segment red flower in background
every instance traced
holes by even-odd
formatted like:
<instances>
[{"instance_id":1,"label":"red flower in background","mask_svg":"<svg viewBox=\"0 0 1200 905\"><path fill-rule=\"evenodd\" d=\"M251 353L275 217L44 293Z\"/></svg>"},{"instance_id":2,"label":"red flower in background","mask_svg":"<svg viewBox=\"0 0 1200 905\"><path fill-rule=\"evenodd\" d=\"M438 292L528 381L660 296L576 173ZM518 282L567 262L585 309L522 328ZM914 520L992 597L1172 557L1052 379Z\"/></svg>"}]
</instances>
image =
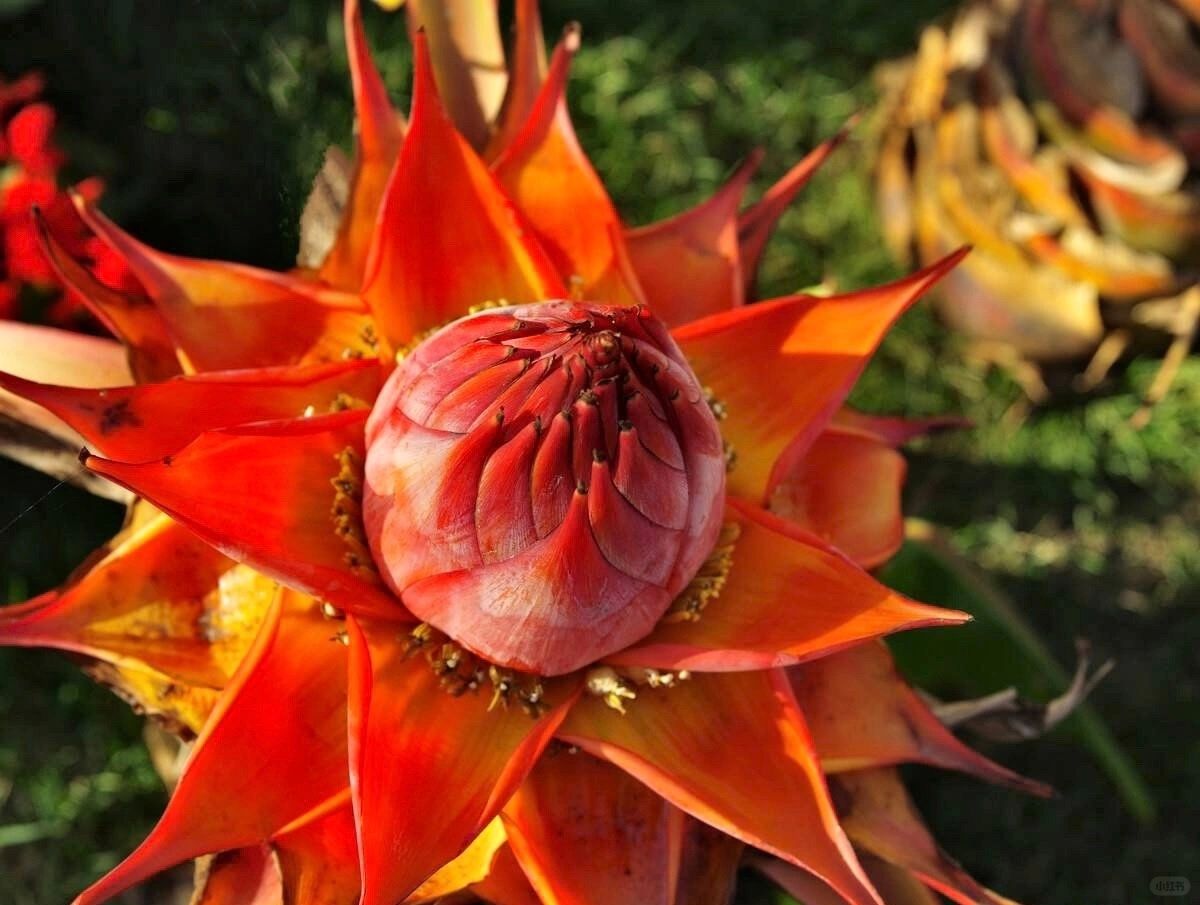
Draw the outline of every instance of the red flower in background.
<instances>
[{"instance_id":1,"label":"red flower in background","mask_svg":"<svg viewBox=\"0 0 1200 905\"><path fill-rule=\"evenodd\" d=\"M11 83L0 82L0 319L20 319L23 293L28 291L46 304L39 319L59 325L90 329L97 324L76 293L64 286L57 271L40 247L35 212L39 212L50 229L76 258L86 260L104 283L133 292L138 284L113 252L89 231L59 183L59 171L67 158L53 142L57 114L49 104L39 100L45 83L40 75L32 72ZM98 199L103 187L98 179L86 179L74 189L90 202Z\"/></svg>"}]
</instances>

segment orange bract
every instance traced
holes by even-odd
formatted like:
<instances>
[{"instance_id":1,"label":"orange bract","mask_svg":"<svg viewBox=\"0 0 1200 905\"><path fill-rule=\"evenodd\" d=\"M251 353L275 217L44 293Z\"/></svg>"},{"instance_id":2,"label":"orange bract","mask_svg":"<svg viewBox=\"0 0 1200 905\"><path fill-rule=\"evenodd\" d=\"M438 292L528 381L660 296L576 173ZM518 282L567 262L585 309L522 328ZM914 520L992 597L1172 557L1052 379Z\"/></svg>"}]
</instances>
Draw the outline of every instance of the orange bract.
<instances>
[{"instance_id":1,"label":"orange bract","mask_svg":"<svg viewBox=\"0 0 1200 905\"><path fill-rule=\"evenodd\" d=\"M931 426L844 411L845 396L894 319L959 260L959 253L892 285L827 299L801 296L744 304L772 225L837 139L807 157L755 205L740 211L754 158L710 202L656 225L627 230L575 136L563 96L576 28L546 65L535 4L518 1L516 60L502 105L485 61L499 44L495 4L485 0L410 1L417 65L411 120L393 111L367 51L356 1L348 0L345 21L359 125L355 170L325 257L287 274L163 255L134 240L85 204L83 216L142 280L145 296L98 289L85 268L46 236L53 259L127 343L136 385L96 378L81 390L56 367L0 375L3 391L47 407L88 440L87 468L145 498L122 541L65 589L0 614L0 642L75 650L121 671L114 682L145 705L183 687L221 698L171 715L201 735L164 818L139 850L79 898L92 905L185 858L236 850L211 862L199 902L265 905L394 905L464 890L494 903L704 903L729 891L744 846L757 847L809 872L851 905L880 905L854 843L940 889L974 888L929 864L932 848L904 811L902 833L858 823L861 839L844 830L825 778L832 770L921 759L1016 784L1020 780L961 747L891 670L836 671L871 656L880 635L967 617L901 598L864 572L896 548L903 461L893 447ZM921 727L922 737L906 745L890 726L830 725L829 710L878 701L880 717Z\"/></svg>"}]
</instances>

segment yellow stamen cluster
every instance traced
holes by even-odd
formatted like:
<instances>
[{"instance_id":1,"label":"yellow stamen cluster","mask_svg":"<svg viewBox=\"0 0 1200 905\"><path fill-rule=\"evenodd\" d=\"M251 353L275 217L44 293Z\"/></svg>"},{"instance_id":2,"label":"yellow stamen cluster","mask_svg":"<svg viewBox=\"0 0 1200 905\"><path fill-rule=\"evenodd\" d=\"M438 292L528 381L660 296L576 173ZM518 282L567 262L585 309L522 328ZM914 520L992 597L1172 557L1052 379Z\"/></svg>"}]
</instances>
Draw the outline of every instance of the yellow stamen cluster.
<instances>
[{"instance_id":1,"label":"yellow stamen cluster","mask_svg":"<svg viewBox=\"0 0 1200 905\"><path fill-rule=\"evenodd\" d=\"M724 403L718 398L713 390L709 386L704 386L703 389L706 401L716 420L723 421L727 419L728 415L728 411Z\"/></svg>"},{"instance_id":2,"label":"yellow stamen cluster","mask_svg":"<svg viewBox=\"0 0 1200 905\"><path fill-rule=\"evenodd\" d=\"M663 622L670 623L685 621L698 621L708 604L720 595L732 566L734 549L741 529L736 523L729 522L724 524L714 548L694 578L676 598L671 607L663 618Z\"/></svg>"},{"instance_id":3,"label":"yellow stamen cluster","mask_svg":"<svg viewBox=\"0 0 1200 905\"><path fill-rule=\"evenodd\" d=\"M488 707L489 712L499 706L506 710L515 703L532 718L540 717L546 710L545 689L541 680L536 676L505 669L480 658L458 645L426 623L421 623L404 638L406 656L411 656L422 650L442 688L455 697L490 686L493 692Z\"/></svg>"},{"instance_id":4,"label":"yellow stamen cluster","mask_svg":"<svg viewBox=\"0 0 1200 905\"><path fill-rule=\"evenodd\" d=\"M723 440L723 447L724 455L726 466L726 471L729 472L735 468L737 460L737 454L735 449L729 441Z\"/></svg>"},{"instance_id":5,"label":"yellow stamen cluster","mask_svg":"<svg viewBox=\"0 0 1200 905\"><path fill-rule=\"evenodd\" d=\"M341 357L345 360L361 360L369 354L376 357L380 355L380 342L378 334L372 323L365 323L359 332L358 340L362 343L362 348L347 347L342 350Z\"/></svg>"},{"instance_id":6,"label":"yellow stamen cluster","mask_svg":"<svg viewBox=\"0 0 1200 905\"><path fill-rule=\"evenodd\" d=\"M330 511L335 534L348 549L343 555L343 560L352 572L363 577L377 579L377 575L364 532L361 505L362 494L363 464L358 454L349 446L335 456L340 469L331 482L336 494Z\"/></svg>"},{"instance_id":7,"label":"yellow stamen cluster","mask_svg":"<svg viewBox=\"0 0 1200 905\"><path fill-rule=\"evenodd\" d=\"M494 300L489 300L469 306L467 314L472 315L488 310L503 307L507 307L510 303L505 299L498 299Z\"/></svg>"},{"instance_id":8,"label":"yellow stamen cluster","mask_svg":"<svg viewBox=\"0 0 1200 905\"><path fill-rule=\"evenodd\" d=\"M337 413L350 410L361 410L370 408L370 404L358 397L347 394L339 391L331 402L329 408L329 413Z\"/></svg>"},{"instance_id":9,"label":"yellow stamen cluster","mask_svg":"<svg viewBox=\"0 0 1200 905\"><path fill-rule=\"evenodd\" d=\"M688 670L665 671L649 668L626 669L618 670L609 666L600 666L589 671L585 677L585 689L592 696L601 698L607 706L623 714L626 712L626 703L637 699L639 686L657 689L673 688L690 677Z\"/></svg>"},{"instance_id":10,"label":"yellow stamen cluster","mask_svg":"<svg viewBox=\"0 0 1200 905\"><path fill-rule=\"evenodd\" d=\"M710 387L704 385L703 390L706 401L715 419L719 422L726 420L728 416L728 410L725 404L721 401ZM723 440L724 457L727 471L732 471L735 466L737 458L736 450L728 440Z\"/></svg>"}]
</instances>

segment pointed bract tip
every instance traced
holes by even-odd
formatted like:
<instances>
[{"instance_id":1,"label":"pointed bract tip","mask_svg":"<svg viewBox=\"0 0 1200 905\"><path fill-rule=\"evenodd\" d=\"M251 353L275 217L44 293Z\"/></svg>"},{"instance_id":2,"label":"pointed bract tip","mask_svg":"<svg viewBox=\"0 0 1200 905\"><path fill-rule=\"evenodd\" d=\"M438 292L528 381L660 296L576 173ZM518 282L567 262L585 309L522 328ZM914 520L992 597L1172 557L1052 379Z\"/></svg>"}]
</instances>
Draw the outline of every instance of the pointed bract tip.
<instances>
[{"instance_id":1,"label":"pointed bract tip","mask_svg":"<svg viewBox=\"0 0 1200 905\"><path fill-rule=\"evenodd\" d=\"M910 276L913 280L926 282L931 285L941 280L947 274L961 263L973 250L973 246L964 245L929 265L915 272Z\"/></svg>"},{"instance_id":2,"label":"pointed bract tip","mask_svg":"<svg viewBox=\"0 0 1200 905\"><path fill-rule=\"evenodd\" d=\"M74 187L68 187L65 191L78 212L83 215L87 212L90 206L89 200L80 192Z\"/></svg>"},{"instance_id":3,"label":"pointed bract tip","mask_svg":"<svg viewBox=\"0 0 1200 905\"><path fill-rule=\"evenodd\" d=\"M578 51L581 45L582 35L582 27L580 23L576 21L572 21L565 26L562 35L562 45L567 53L573 54Z\"/></svg>"}]
</instances>

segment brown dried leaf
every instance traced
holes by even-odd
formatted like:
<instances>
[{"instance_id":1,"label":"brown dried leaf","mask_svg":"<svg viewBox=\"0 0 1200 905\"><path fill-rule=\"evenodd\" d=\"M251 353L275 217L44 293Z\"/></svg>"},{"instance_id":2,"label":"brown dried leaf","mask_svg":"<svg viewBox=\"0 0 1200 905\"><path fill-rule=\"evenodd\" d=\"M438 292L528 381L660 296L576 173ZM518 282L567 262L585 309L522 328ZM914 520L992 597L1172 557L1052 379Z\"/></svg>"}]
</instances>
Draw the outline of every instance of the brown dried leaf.
<instances>
[{"instance_id":1,"label":"brown dried leaf","mask_svg":"<svg viewBox=\"0 0 1200 905\"><path fill-rule=\"evenodd\" d=\"M1090 644L1081 640L1076 643L1078 659L1075 674L1069 686L1062 694L1048 702L1037 702L1022 698L1013 687L980 698L948 703L934 702L933 708L936 715L947 727L965 729L992 741L1015 742L1035 739L1047 733L1069 716L1114 667L1114 660L1106 661L1089 676L1090 658Z\"/></svg>"}]
</instances>

